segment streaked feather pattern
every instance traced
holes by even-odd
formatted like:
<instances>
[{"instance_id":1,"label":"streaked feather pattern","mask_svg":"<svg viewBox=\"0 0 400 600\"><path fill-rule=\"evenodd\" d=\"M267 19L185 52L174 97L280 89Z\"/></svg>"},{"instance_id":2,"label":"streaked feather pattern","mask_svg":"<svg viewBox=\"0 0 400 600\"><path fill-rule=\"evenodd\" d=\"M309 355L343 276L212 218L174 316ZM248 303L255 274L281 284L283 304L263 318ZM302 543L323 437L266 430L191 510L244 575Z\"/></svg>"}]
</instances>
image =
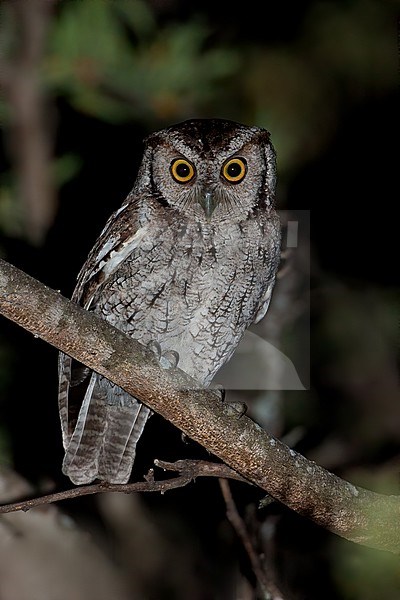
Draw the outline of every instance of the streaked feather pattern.
<instances>
[{"instance_id":1,"label":"streaked feather pattern","mask_svg":"<svg viewBox=\"0 0 400 600\"><path fill-rule=\"evenodd\" d=\"M163 354L179 355L179 367L197 380L200 386L208 385L220 367L229 359L248 326L265 315L271 296L280 255L280 225L274 206L275 178L275 155L266 130L219 120L191 120L156 133L147 139L142 164L134 187L120 209L111 216L79 274L72 299L144 344L155 343ZM63 471L77 485L98 479L114 483L124 483L129 479L138 442L151 411L138 400L104 378L65 355L60 355L59 382L59 406L65 452ZM232 184L222 178L222 165L231 157L242 156L246 166L246 175L240 183ZM170 166L176 157L194 166L194 180L184 184L174 181ZM212 198L212 214L204 211L202 197Z\"/></svg>"}]
</instances>

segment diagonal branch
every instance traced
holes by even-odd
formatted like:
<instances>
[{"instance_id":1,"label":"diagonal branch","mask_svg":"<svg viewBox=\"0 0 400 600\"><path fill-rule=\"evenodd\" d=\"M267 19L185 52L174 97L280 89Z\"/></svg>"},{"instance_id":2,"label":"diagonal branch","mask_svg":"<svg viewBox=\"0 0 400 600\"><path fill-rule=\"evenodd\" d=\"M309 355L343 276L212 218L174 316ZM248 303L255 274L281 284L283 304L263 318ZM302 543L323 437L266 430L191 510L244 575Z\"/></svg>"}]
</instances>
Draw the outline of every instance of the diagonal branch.
<instances>
[{"instance_id":1,"label":"diagonal branch","mask_svg":"<svg viewBox=\"0 0 400 600\"><path fill-rule=\"evenodd\" d=\"M263 489L274 498L314 522L347 539L373 547L400 553L400 497L378 494L352 485L303 457L269 434L245 416L238 418L213 392L196 389L196 383L179 369L167 371L161 369L154 356L141 345L96 316L87 312L4 261L0 260L0 313L103 375L139 399L183 431L186 435L201 444L246 479Z\"/></svg>"}]
</instances>

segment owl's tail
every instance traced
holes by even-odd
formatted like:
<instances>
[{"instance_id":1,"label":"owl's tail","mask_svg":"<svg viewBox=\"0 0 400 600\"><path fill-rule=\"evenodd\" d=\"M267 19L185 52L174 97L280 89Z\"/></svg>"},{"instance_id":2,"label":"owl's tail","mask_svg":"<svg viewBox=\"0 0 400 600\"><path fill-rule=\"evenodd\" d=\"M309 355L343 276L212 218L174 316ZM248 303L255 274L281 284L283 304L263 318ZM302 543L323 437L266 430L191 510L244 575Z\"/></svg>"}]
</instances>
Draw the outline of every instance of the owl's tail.
<instances>
[{"instance_id":1,"label":"owl's tail","mask_svg":"<svg viewBox=\"0 0 400 600\"><path fill-rule=\"evenodd\" d=\"M96 373L92 373L79 413L75 428L67 446L63 463L63 473L69 477L73 483L79 485L89 483L96 479L119 484L126 483L130 476L135 457L137 443L142 433L147 420L151 413L150 409L145 406L124 391Z\"/></svg>"}]
</instances>

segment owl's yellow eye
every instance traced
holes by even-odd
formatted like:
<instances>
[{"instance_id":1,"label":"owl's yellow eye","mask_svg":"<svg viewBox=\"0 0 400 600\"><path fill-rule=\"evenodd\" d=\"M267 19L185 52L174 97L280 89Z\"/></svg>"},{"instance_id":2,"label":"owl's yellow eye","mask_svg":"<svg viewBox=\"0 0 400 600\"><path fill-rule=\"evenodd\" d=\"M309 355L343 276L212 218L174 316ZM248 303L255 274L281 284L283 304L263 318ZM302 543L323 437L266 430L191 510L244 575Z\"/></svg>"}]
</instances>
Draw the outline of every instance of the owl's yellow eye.
<instances>
[{"instance_id":1,"label":"owl's yellow eye","mask_svg":"<svg viewBox=\"0 0 400 600\"><path fill-rule=\"evenodd\" d=\"M237 157L226 161L222 168L222 175L228 182L233 183L238 183L243 180L247 172L247 164L245 159Z\"/></svg>"},{"instance_id":2,"label":"owl's yellow eye","mask_svg":"<svg viewBox=\"0 0 400 600\"><path fill-rule=\"evenodd\" d=\"M195 169L193 165L188 161L184 159L174 159L171 164L170 170L173 178L179 183L186 183L192 180L195 175Z\"/></svg>"}]
</instances>

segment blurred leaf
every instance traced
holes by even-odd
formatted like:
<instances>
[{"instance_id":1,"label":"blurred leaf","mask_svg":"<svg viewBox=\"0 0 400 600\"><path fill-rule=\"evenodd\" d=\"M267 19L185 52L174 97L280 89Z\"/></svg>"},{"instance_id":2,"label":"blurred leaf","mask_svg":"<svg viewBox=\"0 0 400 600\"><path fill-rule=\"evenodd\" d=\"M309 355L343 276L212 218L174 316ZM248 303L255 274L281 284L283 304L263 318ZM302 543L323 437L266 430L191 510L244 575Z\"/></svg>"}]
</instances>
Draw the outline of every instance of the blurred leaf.
<instances>
[{"instance_id":1,"label":"blurred leaf","mask_svg":"<svg viewBox=\"0 0 400 600\"><path fill-rule=\"evenodd\" d=\"M7 103L3 100L0 97L0 123L4 123L8 121L9 117L9 107Z\"/></svg>"},{"instance_id":2,"label":"blurred leaf","mask_svg":"<svg viewBox=\"0 0 400 600\"><path fill-rule=\"evenodd\" d=\"M0 228L3 232L12 237L18 237L23 235L23 225L24 221L22 211L22 206L18 201L12 185L8 185L4 183L0 185Z\"/></svg>"},{"instance_id":3,"label":"blurred leaf","mask_svg":"<svg viewBox=\"0 0 400 600\"><path fill-rule=\"evenodd\" d=\"M16 29L16 24L12 14L9 3L1 2L0 5L0 22L1 26L0 45L0 56L4 57L8 57L14 52L18 37Z\"/></svg>"},{"instance_id":4,"label":"blurred leaf","mask_svg":"<svg viewBox=\"0 0 400 600\"><path fill-rule=\"evenodd\" d=\"M133 117L154 120L175 119L183 115L198 111L212 98L219 83L236 71L239 64L238 54L230 48L205 48L210 32L199 20L193 20L181 25L171 24L162 29L156 29L154 18L147 5L139 1L116 0L112 3L95 0L89 3L71 3L63 7L58 23L54 29L45 71L49 84L68 97L76 108L99 118L114 121L122 121ZM132 32L138 40L133 45L128 32Z\"/></svg>"},{"instance_id":5,"label":"blurred leaf","mask_svg":"<svg viewBox=\"0 0 400 600\"><path fill-rule=\"evenodd\" d=\"M332 566L334 576L341 591L343 600L375 600L380 597L389 600L398 600L400 587L399 557L385 552L374 551L362 546L348 543L336 538L334 544Z\"/></svg>"},{"instance_id":6,"label":"blurred leaf","mask_svg":"<svg viewBox=\"0 0 400 600\"><path fill-rule=\"evenodd\" d=\"M19 200L11 173L6 173L1 177L0 184L0 230L12 237L19 237L23 235L24 229L24 222L23 207ZM80 169L82 162L80 158L71 154L67 154L54 160L52 166L55 180L59 188L74 177Z\"/></svg>"},{"instance_id":7,"label":"blurred leaf","mask_svg":"<svg viewBox=\"0 0 400 600\"><path fill-rule=\"evenodd\" d=\"M141 0L120 0L115 3L115 8L121 15L125 21L132 29L136 36L141 39L147 38L156 31L156 22L153 13L147 4Z\"/></svg>"},{"instance_id":8,"label":"blurred leaf","mask_svg":"<svg viewBox=\"0 0 400 600\"><path fill-rule=\"evenodd\" d=\"M113 7L114 3L100 0L93 0L89 2L72 2L63 4L62 10L52 38L51 50L56 55L79 70L79 65L82 59L92 59L92 64L98 67L100 71L107 65L115 64L119 56L128 49L121 25L116 16Z\"/></svg>"},{"instance_id":9,"label":"blurred leaf","mask_svg":"<svg viewBox=\"0 0 400 600\"><path fill-rule=\"evenodd\" d=\"M57 185L59 188L76 176L80 169L82 164L82 160L78 156L71 154L66 154L62 156L55 159L53 166L54 171L54 175Z\"/></svg>"},{"instance_id":10,"label":"blurred leaf","mask_svg":"<svg viewBox=\"0 0 400 600\"><path fill-rule=\"evenodd\" d=\"M280 170L284 171L315 155L334 127L336 114L334 106L335 96L327 93L325 80L316 73L311 64L295 53L285 48L254 50L243 78L246 94L251 97L255 112L254 119L255 123L273 132L273 138L279 157Z\"/></svg>"},{"instance_id":11,"label":"blurred leaf","mask_svg":"<svg viewBox=\"0 0 400 600\"><path fill-rule=\"evenodd\" d=\"M365 93L366 88L373 86L380 93L393 86L397 78L397 53L395 29L395 20L391 21L388 9L383 3L372 0L358 0L351 2L341 3L323 2L317 3L312 7L307 20L303 37L304 43L307 47L307 52L313 56L313 60L324 70L343 79L354 93ZM392 23L393 35L388 35L389 28Z\"/></svg>"}]
</instances>

